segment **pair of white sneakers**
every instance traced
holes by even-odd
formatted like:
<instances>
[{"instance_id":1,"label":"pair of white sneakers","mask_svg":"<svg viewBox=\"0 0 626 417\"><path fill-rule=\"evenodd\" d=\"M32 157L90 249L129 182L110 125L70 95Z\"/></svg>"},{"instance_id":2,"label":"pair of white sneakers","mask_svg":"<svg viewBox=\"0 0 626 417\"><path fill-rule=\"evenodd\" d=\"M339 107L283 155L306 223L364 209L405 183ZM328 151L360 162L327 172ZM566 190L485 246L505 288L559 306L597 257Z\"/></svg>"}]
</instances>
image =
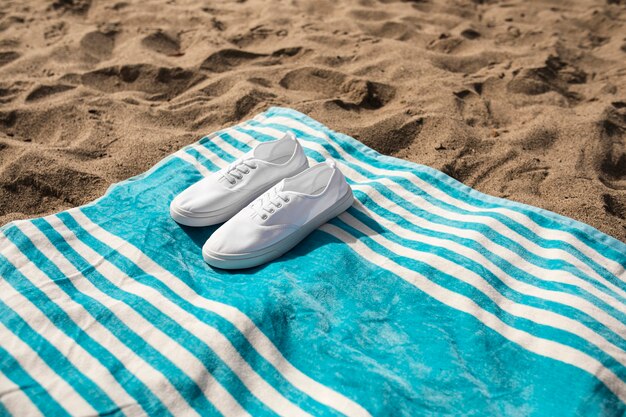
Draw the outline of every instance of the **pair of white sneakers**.
<instances>
[{"instance_id":1,"label":"pair of white sneakers","mask_svg":"<svg viewBox=\"0 0 626 417\"><path fill-rule=\"evenodd\" d=\"M185 226L201 227L226 222L211 235L202 248L203 258L209 265L224 269L237 269L254 267L274 259L287 252L318 227L348 209L353 203L353 194L342 173L331 160L310 167L300 144L293 133L288 132L280 139L262 143L227 166L192 185L175 197L170 206L171 217L177 222Z\"/></svg>"}]
</instances>

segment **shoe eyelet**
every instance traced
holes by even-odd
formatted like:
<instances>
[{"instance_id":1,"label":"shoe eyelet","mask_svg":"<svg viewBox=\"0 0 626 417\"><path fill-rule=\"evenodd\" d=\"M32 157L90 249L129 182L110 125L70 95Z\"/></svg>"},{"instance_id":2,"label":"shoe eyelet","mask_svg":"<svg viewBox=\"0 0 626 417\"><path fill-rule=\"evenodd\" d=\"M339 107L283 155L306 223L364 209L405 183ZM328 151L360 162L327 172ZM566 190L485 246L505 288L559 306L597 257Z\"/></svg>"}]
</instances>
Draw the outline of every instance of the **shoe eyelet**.
<instances>
[{"instance_id":1,"label":"shoe eyelet","mask_svg":"<svg viewBox=\"0 0 626 417\"><path fill-rule=\"evenodd\" d=\"M269 210L270 213L274 213L275 212L275 208L274 210L273 208Z\"/></svg>"},{"instance_id":2,"label":"shoe eyelet","mask_svg":"<svg viewBox=\"0 0 626 417\"><path fill-rule=\"evenodd\" d=\"M257 169L257 166L251 166L250 169Z\"/></svg>"},{"instance_id":3,"label":"shoe eyelet","mask_svg":"<svg viewBox=\"0 0 626 417\"><path fill-rule=\"evenodd\" d=\"M278 204L277 207L277 208L281 208L282 206L282 204Z\"/></svg>"},{"instance_id":4,"label":"shoe eyelet","mask_svg":"<svg viewBox=\"0 0 626 417\"><path fill-rule=\"evenodd\" d=\"M291 200L288 198L283 201L286 203L287 203Z\"/></svg>"},{"instance_id":5,"label":"shoe eyelet","mask_svg":"<svg viewBox=\"0 0 626 417\"><path fill-rule=\"evenodd\" d=\"M268 216L264 214L265 215L263 215L260 217L264 220L268 218Z\"/></svg>"}]
</instances>

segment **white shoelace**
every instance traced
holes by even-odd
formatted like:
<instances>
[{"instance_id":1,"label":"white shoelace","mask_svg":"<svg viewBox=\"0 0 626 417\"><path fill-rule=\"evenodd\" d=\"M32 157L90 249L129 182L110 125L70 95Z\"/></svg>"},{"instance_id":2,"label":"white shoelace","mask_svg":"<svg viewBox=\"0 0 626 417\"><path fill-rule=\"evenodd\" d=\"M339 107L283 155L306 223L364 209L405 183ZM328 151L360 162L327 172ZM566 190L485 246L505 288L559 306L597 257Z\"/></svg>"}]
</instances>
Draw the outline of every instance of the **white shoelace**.
<instances>
[{"instance_id":1,"label":"white shoelace","mask_svg":"<svg viewBox=\"0 0 626 417\"><path fill-rule=\"evenodd\" d=\"M243 179L243 174L246 174L250 172L250 169L256 169L258 166L249 160L243 159L238 159L226 167L222 175L231 184L235 184L239 180Z\"/></svg>"},{"instance_id":2,"label":"white shoelace","mask_svg":"<svg viewBox=\"0 0 626 417\"><path fill-rule=\"evenodd\" d=\"M274 213L277 208L281 208L283 204L290 201L289 197L286 196L277 191L276 187L273 187L256 200L251 206L256 213L263 219L265 219L268 217L268 213L270 214Z\"/></svg>"}]
</instances>

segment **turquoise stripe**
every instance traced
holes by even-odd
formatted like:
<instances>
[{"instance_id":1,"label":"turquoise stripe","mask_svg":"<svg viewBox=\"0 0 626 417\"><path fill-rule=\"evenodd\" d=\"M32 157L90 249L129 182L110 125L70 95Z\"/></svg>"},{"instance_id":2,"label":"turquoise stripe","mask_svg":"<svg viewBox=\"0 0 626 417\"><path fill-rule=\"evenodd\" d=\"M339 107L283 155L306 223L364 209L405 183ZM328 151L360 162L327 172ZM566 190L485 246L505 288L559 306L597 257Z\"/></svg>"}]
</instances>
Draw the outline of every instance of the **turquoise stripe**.
<instances>
[{"instance_id":1,"label":"turquoise stripe","mask_svg":"<svg viewBox=\"0 0 626 417\"><path fill-rule=\"evenodd\" d=\"M191 156L198 160L201 164L209 170L211 171L215 171L219 170L219 167L212 162L206 157L199 152L198 150L191 148L185 150L186 153Z\"/></svg>"},{"instance_id":2,"label":"turquoise stripe","mask_svg":"<svg viewBox=\"0 0 626 417\"><path fill-rule=\"evenodd\" d=\"M213 327L230 340L244 358L259 375L279 392L291 401L313 415L336 415L324 406L316 402L297 390L264 359L258 353L232 323L209 311L195 306L188 301L177 295L156 278L100 240L91 235L82 227L68 213L60 213L58 216L68 228L74 232L80 240L101 254L106 253L108 260L130 276L141 276L141 283L155 289L162 295L201 321ZM222 362L217 357L213 358L199 357L209 369L214 369L213 375L232 394L243 404L249 403L252 395L233 372ZM156 213L145 213L157 216L161 212L167 212L168 201L158 200L153 208ZM174 236L181 233L180 227L171 222L166 222L167 228L163 234ZM193 262L195 270L207 269L199 255L185 261L189 264ZM117 204L110 208L103 202L98 213L114 210ZM90 219L95 223L104 222L110 217L105 215ZM171 271L181 270L174 265L167 265L166 270ZM263 411L254 408L247 411L254 415ZM186 329L180 328L179 333L186 334ZM155 191L147 190L143 192L149 193L154 192L158 193L158 187ZM204 342L198 341L194 345L201 344ZM195 278L196 282L199 278L196 274ZM195 284L190 282L191 287Z\"/></svg>"},{"instance_id":3,"label":"turquoise stripe","mask_svg":"<svg viewBox=\"0 0 626 417\"><path fill-rule=\"evenodd\" d=\"M15 227L5 229L5 235L36 265L41 269L46 271L59 288L68 294L72 300L83 306L88 312L121 341L140 357L164 376L181 394L191 407L197 410L207 412L211 411L216 413L212 405L208 404L202 392L194 383L189 383L190 379L166 357L135 333L121 320L116 317L109 309L94 298L78 290L70 280L46 257L37 248L28 237ZM64 249L67 245L61 244L57 248ZM62 242L62 238L57 235L56 241ZM86 276L91 277L89 273L85 270Z\"/></svg>"},{"instance_id":4,"label":"turquoise stripe","mask_svg":"<svg viewBox=\"0 0 626 417\"><path fill-rule=\"evenodd\" d=\"M41 412L45 416L70 416L67 410L58 403L55 399L51 397L47 390L43 387L34 379L23 368L0 344L0 372L20 388L23 392ZM4 312L2 312L1 316L4 316Z\"/></svg>"},{"instance_id":5,"label":"turquoise stripe","mask_svg":"<svg viewBox=\"0 0 626 417\"><path fill-rule=\"evenodd\" d=\"M205 138L200 140L199 144L214 154L220 159L230 164L237 158L229 154L222 152L220 147L212 141L213 137L217 136L222 137L226 135L223 132L222 134L211 137L211 139ZM216 170L220 169L218 167Z\"/></svg>"},{"instance_id":6,"label":"turquoise stripe","mask_svg":"<svg viewBox=\"0 0 626 417\"><path fill-rule=\"evenodd\" d=\"M204 342L187 329L177 324L171 317L156 306L144 298L123 290L114 284L101 274L81 255L65 242L60 234L48 223L42 219L37 219L32 222L48 237L71 263L80 271L86 271L82 274L101 291L113 298L122 302L132 309L186 350L207 367L206 372L213 374L216 370L219 375L214 375L219 382L220 377L227 382L231 382L232 394L237 398L249 398L246 406L251 415L270 412L264 405L250 398L245 387L237 383L238 381L232 372ZM180 369L179 373L173 384L190 404L199 412L206 410L214 410L214 406L209 402L196 382ZM139 271L135 268L126 272L129 277L138 276ZM109 253L92 248L103 256L108 256Z\"/></svg>"},{"instance_id":7,"label":"turquoise stripe","mask_svg":"<svg viewBox=\"0 0 626 417\"><path fill-rule=\"evenodd\" d=\"M554 270L569 265L566 271L598 287L600 284L595 280L569 264L563 262L543 261L543 258L531 254L526 250L522 248L522 253L518 253L521 246L505 236L498 233L491 228L482 225L452 220L428 212L392 191L384 185L374 182L368 184L395 203L401 206L413 214L439 224L464 229L470 229L482 234L498 245L512 250L523 258L539 267ZM556 284L560 290L580 295L582 289L564 284ZM366 171L358 165L346 163L365 177L381 178ZM325 158L316 151L307 149L306 155L320 162ZM605 286L601 286L604 292L621 301L624 299ZM254 132L246 132L254 135L261 140L268 140L273 137ZM599 302L595 297L583 291L582 293L584 297L595 304ZM626 317L621 313L601 302L601 304L620 317ZM502 259L490 252L490 258ZM420 190L416 188L415 193L419 194ZM352 180L347 181L352 184ZM545 281L537 280L544 283Z\"/></svg>"},{"instance_id":8,"label":"turquoise stripe","mask_svg":"<svg viewBox=\"0 0 626 417\"><path fill-rule=\"evenodd\" d=\"M31 327L28 323L1 300L0 301L0 312L1 310L0 320L6 327L26 344L32 348L41 358L60 378L64 380L99 413L106 414L113 412L119 409L112 399L103 391L90 379L79 370L50 342Z\"/></svg>"},{"instance_id":9,"label":"turquoise stripe","mask_svg":"<svg viewBox=\"0 0 626 417\"><path fill-rule=\"evenodd\" d=\"M141 382L136 376L126 369L121 361L77 325L68 314L53 301L40 289L18 270L14 269L3 277L14 289L31 302L60 330L89 353L96 360L109 370L116 380L131 397L135 399L147 414L169 415L168 411L150 389ZM9 261L0 254L0 263Z\"/></svg>"},{"instance_id":10,"label":"turquoise stripe","mask_svg":"<svg viewBox=\"0 0 626 417\"><path fill-rule=\"evenodd\" d=\"M252 148L247 144L242 142L234 137L229 133L220 134L220 138L230 145L244 153L249 152ZM230 155L222 149L218 147L217 152L223 155ZM244 127L235 127L233 130L241 131ZM272 138L272 140L276 140L276 138Z\"/></svg>"},{"instance_id":11,"label":"turquoise stripe","mask_svg":"<svg viewBox=\"0 0 626 417\"><path fill-rule=\"evenodd\" d=\"M371 160L374 164L383 163L396 170L400 167L409 169L414 173L424 173L429 175L434 179L440 180L448 184L456 191L461 191L466 194L462 199L471 198L473 202L481 206L494 208L505 206L535 219L540 217L544 219L548 225L555 226L550 228L574 233L579 239L597 252L602 256L606 256L607 251L617 257L616 261L626 266L626 247L623 243L600 232L595 228L549 211L504 199L483 194L432 168L381 154L348 136L331 130L317 121L301 113L291 109L272 107L265 112L266 119L276 116L282 116L297 120L316 130L321 131L332 138L337 145L352 155L359 155L358 159ZM252 120L251 124L258 123Z\"/></svg>"}]
</instances>

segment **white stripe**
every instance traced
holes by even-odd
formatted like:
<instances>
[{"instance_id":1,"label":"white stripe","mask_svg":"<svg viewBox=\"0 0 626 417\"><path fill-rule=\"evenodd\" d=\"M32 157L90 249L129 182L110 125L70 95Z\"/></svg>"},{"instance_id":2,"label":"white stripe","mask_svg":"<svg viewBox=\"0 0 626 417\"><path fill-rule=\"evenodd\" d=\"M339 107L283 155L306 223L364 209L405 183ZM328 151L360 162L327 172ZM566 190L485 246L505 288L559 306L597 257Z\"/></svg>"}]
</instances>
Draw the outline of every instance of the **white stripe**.
<instances>
[{"instance_id":1,"label":"white stripe","mask_svg":"<svg viewBox=\"0 0 626 417\"><path fill-rule=\"evenodd\" d=\"M218 134L212 137L211 141L217 146L233 156L242 152L239 149L233 146L221 137L223 134L236 135L236 130L232 128L227 128L229 129L225 129Z\"/></svg>"},{"instance_id":2,"label":"white stripe","mask_svg":"<svg viewBox=\"0 0 626 417\"><path fill-rule=\"evenodd\" d=\"M443 231L455 235L469 238L489 247L491 252L495 253L530 272L538 278L547 281L566 283L584 289L599 298L619 311L626 312L626 305L620 301L600 290L590 283L566 271L561 270L557 271L536 265L526 260L515 252L505 247L492 243L481 233L475 230L443 225L411 214L412 218L419 219L433 225L436 230ZM379 183L395 193L403 199L413 205L444 218L453 219L465 222L474 220L475 216L468 216L445 211L429 202L420 196L409 192L395 182L386 178L374 180L365 177L340 160L336 160L345 176L356 183L351 187L361 190L369 195L376 195L378 202L386 201L382 205L386 207L399 207L392 200L382 195L370 184ZM329 153L320 145L314 142L308 141L305 147L319 152L324 156L330 158ZM605 285L620 295L626 298L626 292L600 276L596 274ZM282 132L270 128L249 127L249 129L276 136ZM479 223L492 227L493 219L479 218Z\"/></svg>"},{"instance_id":3,"label":"white stripe","mask_svg":"<svg viewBox=\"0 0 626 417\"><path fill-rule=\"evenodd\" d=\"M82 256L101 274L112 283L124 283L117 286L124 291L142 298L168 316L181 327L187 329L214 351L217 355L235 374L250 391L256 397L279 415L292 416L310 416L284 397L254 371L228 339L215 328L199 319L164 296L158 291L152 287L144 284L127 274L83 242L57 217L45 218L63 237L68 244ZM196 382L201 382L205 377L202 371L211 372L194 356L190 355L191 366L187 365L188 373ZM211 399L219 410L231 411L221 400L221 396L215 396ZM151 324L147 323L144 329L155 327ZM219 384L218 380L213 380L211 384ZM163 285L169 287L168 283L162 280ZM180 352L185 349L176 349Z\"/></svg>"},{"instance_id":4,"label":"white stripe","mask_svg":"<svg viewBox=\"0 0 626 417\"><path fill-rule=\"evenodd\" d=\"M76 391L67 381L57 374L28 344L24 342L7 328L3 323L0 323L0 339L4 348L20 365L28 374L42 386L55 401L67 410L72 410L78 415L97 415L96 410L80 395Z\"/></svg>"},{"instance_id":5,"label":"white stripe","mask_svg":"<svg viewBox=\"0 0 626 417\"><path fill-rule=\"evenodd\" d=\"M227 133L238 141L247 145L251 147L259 143L256 139L240 131L233 128L234 129L227 129ZM281 132L281 135L276 137L276 139L282 138L285 134L285 132ZM237 153L232 153L233 155L242 152L235 148L234 148L233 149L237 150ZM229 152L230 152L227 148L221 148ZM250 126L243 127L247 129Z\"/></svg>"},{"instance_id":6,"label":"white stripe","mask_svg":"<svg viewBox=\"0 0 626 417\"><path fill-rule=\"evenodd\" d=\"M340 154L347 161L363 166L367 165L367 169L377 175L398 176L409 179L417 186L439 200L471 212L493 212L500 213L526 226L540 236L550 239L558 238L570 244L593 260L601 256L612 274L619 277L625 273L624 266L606 257L601 253L583 243L571 233L558 230L545 228L537 224L528 216L513 210L504 208L481 208L473 206L465 201L451 196L408 171L379 168L358 160L347 153L344 149L337 145L323 132L312 128L296 120L280 116L266 118L265 123L274 123L300 130L324 140ZM562 249L558 248L543 248L520 234L499 220L491 218L485 222L494 221L519 237L521 245L531 251L539 251L551 255L550 259L562 259L566 260L602 282L606 281L603 277L579 259ZM473 221L479 222L486 221L478 216L465 215L472 218L479 217Z\"/></svg>"},{"instance_id":7,"label":"white stripe","mask_svg":"<svg viewBox=\"0 0 626 417\"><path fill-rule=\"evenodd\" d=\"M227 134L235 138L240 142L247 144L250 142L250 137L238 131L231 127L232 128L227 128L206 137L204 138L214 144L219 148L236 157L235 155L240 155L244 152L236 148L227 142L221 137L223 134ZM204 146L203 143L197 142L190 147L203 155L203 156L214 164L221 168L226 167L229 163L223 159L211 149ZM242 124L241 127L245 127Z\"/></svg>"},{"instance_id":8,"label":"white stripe","mask_svg":"<svg viewBox=\"0 0 626 417\"><path fill-rule=\"evenodd\" d=\"M211 174L211 171L205 167L195 158L186 152L185 151L186 148L184 148L174 153L174 157L175 156L189 163L201 173L205 177Z\"/></svg>"},{"instance_id":9,"label":"white stripe","mask_svg":"<svg viewBox=\"0 0 626 417\"><path fill-rule=\"evenodd\" d=\"M204 374L204 367L198 359L180 346L166 334L156 328L134 310L118 300L101 291L94 285L59 252L51 241L30 222L18 222L14 225L19 228L50 261L57 266L66 277L73 278L72 282L79 291L97 300L148 344L158 351L192 379ZM173 385L167 380L159 375L157 385L153 391L175 415L178 410L197 415L197 413L188 407L186 401ZM215 388L214 390L203 390L208 400L212 402L210 397L215 397L217 401L214 405L219 409L223 404L225 410L231 411L226 405L229 395L225 390L219 390L220 385L211 381L212 375L203 375L207 380L207 386ZM134 364L123 357L118 356L128 369L135 368ZM91 318L85 317L81 320L89 322L89 326L94 324ZM95 338L89 327L86 331ZM143 367L137 374L144 372Z\"/></svg>"},{"instance_id":10,"label":"white stripe","mask_svg":"<svg viewBox=\"0 0 626 417\"><path fill-rule=\"evenodd\" d=\"M213 153L210 150L203 146L199 145L191 145L190 149L196 150L198 152L204 157L209 160L213 157ZM210 174L213 171L208 170ZM206 176L206 173L202 175Z\"/></svg>"},{"instance_id":11,"label":"white stripe","mask_svg":"<svg viewBox=\"0 0 626 417\"><path fill-rule=\"evenodd\" d=\"M89 379L113 401L119 409L127 413L129 407L138 408L134 401L115 379L109 370L105 367L81 346L54 325L47 316L40 311L33 303L16 290L4 280L0 278L0 293L5 304L9 307L38 333L56 347L75 368Z\"/></svg>"},{"instance_id":12,"label":"white stripe","mask_svg":"<svg viewBox=\"0 0 626 417\"><path fill-rule=\"evenodd\" d=\"M343 414L358 417L371 415L359 405L333 390L317 382L300 371L289 362L272 342L254 323L249 317L235 307L219 302L204 298L179 278L160 266L145 253L131 243L107 231L90 220L78 209L72 209L67 212L87 231L93 236L110 246L129 259L139 267L165 284L175 293L197 307L216 314L228 321L236 327L260 355L267 361L288 381L295 387L318 402L333 408Z\"/></svg>"},{"instance_id":13,"label":"white stripe","mask_svg":"<svg viewBox=\"0 0 626 417\"><path fill-rule=\"evenodd\" d=\"M498 266L485 257L477 250L472 249L453 241L417 233L381 216L363 205L360 201L356 200L353 207L402 238L448 249L456 253L464 256L477 262L510 288L523 294L551 301L574 308L585 313L623 337L626 333L626 325L585 299L568 293L540 288L521 281L508 274ZM399 207L394 207L404 219L420 227L429 228L425 225L421 225L420 218L414 219L409 212Z\"/></svg>"},{"instance_id":14,"label":"white stripe","mask_svg":"<svg viewBox=\"0 0 626 417\"><path fill-rule=\"evenodd\" d=\"M220 161L224 161L211 150L203 145L200 141L211 142L215 144L222 149L227 149L229 153L233 155L238 154L241 152L224 140L221 136L224 134L228 134L234 137L239 133L235 128L247 128L250 122L250 120L238 124L212 133L204 137L180 151L175 153L175 155L195 166L200 162L194 161L194 157L187 158L177 154L185 149L193 149L215 164L215 157L217 156ZM264 119L263 115L258 115L252 120L259 121ZM208 174L202 173L205 177ZM224 166L223 164L217 166Z\"/></svg>"},{"instance_id":15,"label":"white stripe","mask_svg":"<svg viewBox=\"0 0 626 417\"><path fill-rule=\"evenodd\" d=\"M196 142L174 153L174 156L178 157L194 166L203 176L209 176L212 172L205 167L195 158L191 155L185 152L185 150L194 150L198 152L205 158L214 164L222 168L229 164L210 149L204 146L203 143ZM213 143L221 149L225 149L230 155L240 155L242 152L224 140L220 135L229 134L241 142L246 143L246 137L232 127L230 127L213 133L204 137L205 141ZM248 121L238 125L236 127L247 128Z\"/></svg>"},{"instance_id":16,"label":"white stripe","mask_svg":"<svg viewBox=\"0 0 626 417\"><path fill-rule=\"evenodd\" d=\"M43 417L42 413L20 387L12 381L0 371L0 402L5 408L11 416L18 417L22 416Z\"/></svg>"},{"instance_id":17,"label":"white stripe","mask_svg":"<svg viewBox=\"0 0 626 417\"><path fill-rule=\"evenodd\" d=\"M471 315L481 322L507 339L534 353L574 366L587 372L601 381L622 401L626 401L626 385L609 369L603 366L601 362L592 357L569 346L537 337L529 333L510 326L503 322L495 315L483 309L470 298L447 289L431 281L426 277L416 272L397 264L393 260L373 251L362 242L343 230L331 224L326 223L320 229L334 236L348 245L363 258L390 272L402 278L443 304Z\"/></svg>"}]
</instances>

